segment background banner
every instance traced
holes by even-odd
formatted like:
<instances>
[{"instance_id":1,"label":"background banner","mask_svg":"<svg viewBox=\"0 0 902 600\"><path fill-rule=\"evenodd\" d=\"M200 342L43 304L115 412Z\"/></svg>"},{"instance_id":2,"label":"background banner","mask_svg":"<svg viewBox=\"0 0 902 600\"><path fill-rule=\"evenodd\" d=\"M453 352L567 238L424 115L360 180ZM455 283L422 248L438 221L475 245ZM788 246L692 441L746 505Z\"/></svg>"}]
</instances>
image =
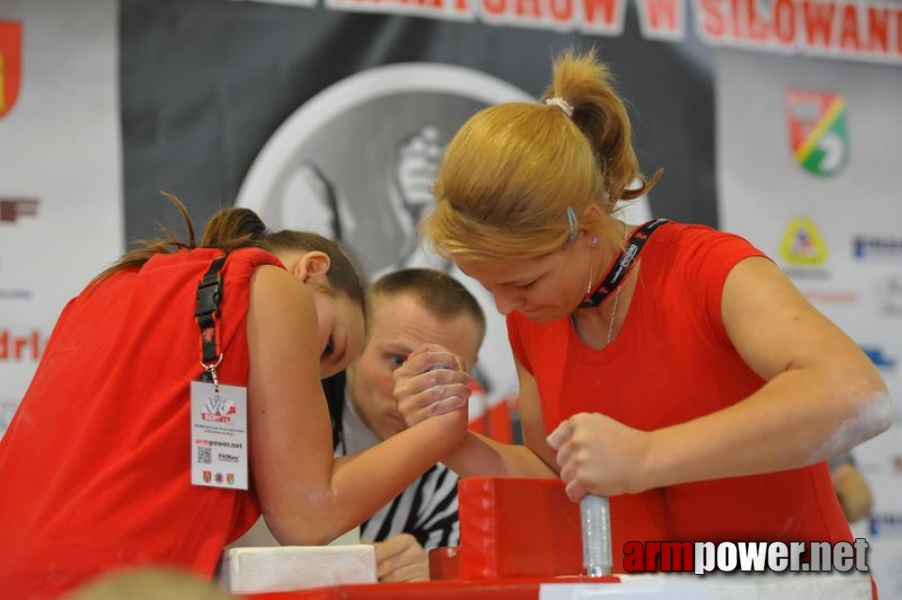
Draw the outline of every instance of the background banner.
<instances>
[{"instance_id":1,"label":"background banner","mask_svg":"<svg viewBox=\"0 0 902 600\"><path fill-rule=\"evenodd\" d=\"M123 250L121 133L118 94L118 26L117 3L113 0L83 2L4 0L0 4L0 432L4 431L27 387L57 316L67 301L79 292L91 277L110 264Z\"/></svg>"},{"instance_id":2,"label":"background banner","mask_svg":"<svg viewBox=\"0 0 902 600\"><path fill-rule=\"evenodd\" d=\"M160 192L172 192L185 202L199 227L218 209L236 204L256 209L271 228L305 227L346 241L372 278L397 265L427 265L449 270L476 294L489 316L488 335L476 373L486 392L470 411L504 407L517 390L503 322L486 292L425 249L414 237L415 222L433 201L427 190L443 149L461 122L484 106L505 100L535 100L549 82L552 56L566 47L596 48L611 68L630 111L640 164L648 175L663 167L664 175L649 197L631 208L626 220L637 223L653 216L705 224L743 234L775 259L813 303L854 337L883 373L899 405L902 326L901 220L898 98L902 96L902 4L821 0L90 0L0 1L0 409L0 428L4 427L24 390L53 322L65 301L125 248L124 241L157 236L157 222L181 231L180 217ZM854 452L876 495L875 514L860 528L872 543L871 560L885 597L902 597L902 516L902 454L897 426Z\"/></svg>"},{"instance_id":3,"label":"background banner","mask_svg":"<svg viewBox=\"0 0 902 600\"><path fill-rule=\"evenodd\" d=\"M881 371L894 400L896 426L853 451L859 468L874 489L874 514L856 530L871 543L871 565L878 580L882 597L902 598L902 435L900 431L902 386L902 215L900 163L897 140L902 139L902 122L894 98L902 98L902 78L898 68L771 56L735 51L718 51L715 63L719 199L721 227L742 234L771 256L788 274L803 294L821 311L853 337Z\"/></svg>"}]
</instances>

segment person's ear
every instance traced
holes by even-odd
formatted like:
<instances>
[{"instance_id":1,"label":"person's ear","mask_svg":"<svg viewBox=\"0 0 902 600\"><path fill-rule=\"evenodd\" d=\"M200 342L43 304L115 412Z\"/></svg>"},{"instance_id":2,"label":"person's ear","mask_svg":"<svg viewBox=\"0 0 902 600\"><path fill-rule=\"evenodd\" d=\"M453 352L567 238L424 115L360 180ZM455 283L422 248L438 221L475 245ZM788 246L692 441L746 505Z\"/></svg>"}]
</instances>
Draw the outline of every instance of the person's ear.
<instances>
[{"instance_id":1,"label":"person's ear","mask_svg":"<svg viewBox=\"0 0 902 600\"><path fill-rule=\"evenodd\" d=\"M328 255L320 251L309 251L302 256L300 260L296 263L294 270L294 275L303 282L306 283L311 277L318 278L324 277L328 272L331 265L331 261Z\"/></svg>"},{"instance_id":2,"label":"person's ear","mask_svg":"<svg viewBox=\"0 0 902 600\"><path fill-rule=\"evenodd\" d=\"M585 223L592 223L604 220L605 216L603 208L596 202L589 202L585 209L584 209L580 218L580 224Z\"/></svg>"},{"instance_id":3,"label":"person's ear","mask_svg":"<svg viewBox=\"0 0 902 600\"><path fill-rule=\"evenodd\" d=\"M579 221L581 231L585 234L584 238L588 246L597 246L599 239L599 225L604 222L604 212L600 205L591 201L582 214Z\"/></svg>"}]
</instances>

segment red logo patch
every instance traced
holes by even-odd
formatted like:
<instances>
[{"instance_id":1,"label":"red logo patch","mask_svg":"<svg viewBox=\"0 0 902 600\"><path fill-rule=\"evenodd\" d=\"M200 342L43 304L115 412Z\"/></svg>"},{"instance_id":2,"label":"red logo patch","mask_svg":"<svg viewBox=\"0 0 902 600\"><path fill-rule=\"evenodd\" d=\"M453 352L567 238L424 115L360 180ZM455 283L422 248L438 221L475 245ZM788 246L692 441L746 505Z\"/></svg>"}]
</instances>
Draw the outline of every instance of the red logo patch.
<instances>
[{"instance_id":1,"label":"red logo patch","mask_svg":"<svg viewBox=\"0 0 902 600\"><path fill-rule=\"evenodd\" d=\"M18 95L21 77L21 51L22 29L21 23L0 21L0 118L9 112L15 103Z\"/></svg>"}]
</instances>

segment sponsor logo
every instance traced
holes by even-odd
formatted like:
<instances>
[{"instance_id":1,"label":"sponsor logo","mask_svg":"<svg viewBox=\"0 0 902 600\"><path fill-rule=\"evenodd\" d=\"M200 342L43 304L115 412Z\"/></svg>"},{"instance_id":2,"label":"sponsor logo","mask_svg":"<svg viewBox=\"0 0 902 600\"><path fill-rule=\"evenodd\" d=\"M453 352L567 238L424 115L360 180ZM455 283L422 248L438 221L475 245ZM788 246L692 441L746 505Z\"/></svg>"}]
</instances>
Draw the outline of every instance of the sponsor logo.
<instances>
[{"instance_id":1,"label":"sponsor logo","mask_svg":"<svg viewBox=\"0 0 902 600\"><path fill-rule=\"evenodd\" d=\"M828 176L838 174L848 162L849 152L848 132L846 120L846 102L842 95L830 92L796 89L788 89L785 96L790 145L794 161L810 173L820 176Z\"/></svg>"},{"instance_id":2,"label":"sponsor logo","mask_svg":"<svg viewBox=\"0 0 902 600\"><path fill-rule=\"evenodd\" d=\"M863 236L856 236L853 241L853 247L854 257L859 260L883 260L902 261L902 238L898 237L894 238L885 237Z\"/></svg>"},{"instance_id":3,"label":"sponsor logo","mask_svg":"<svg viewBox=\"0 0 902 600\"><path fill-rule=\"evenodd\" d=\"M39 202L36 198L18 197L0 197L0 228L16 225L20 217L27 216L33 217L37 215ZM19 288L0 288L0 300L13 300L17 301L30 300L33 294L31 290ZM2 27L0 27L0 41L3 35Z\"/></svg>"},{"instance_id":4,"label":"sponsor logo","mask_svg":"<svg viewBox=\"0 0 902 600\"><path fill-rule=\"evenodd\" d=\"M823 264L827 260L828 254L828 249L815 222L811 218L799 216L792 219L785 230L780 249L781 255L788 264L814 266Z\"/></svg>"},{"instance_id":5,"label":"sponsor logo","mask_svg":"<svg viewBox=\"0 0 902 600\"><path fill-rule=\"evenodd\" d=\"M210 422L216 422L227 423L231 421L231 415L237 414L237 408L231 400L222 398L219 394L215 394L208 398L201 413L202 420Z\"/></svg>"},{"instance_id":6,"label":"sponsor logo","mask_svg":"<svg viewBox=\"0 0 902 600\"><path fill-rule=\"evenodd\" d=\"M21 67L22 61L21 56L22 24L16 22L0 21L0 119L11 111L17 100L21 78Z\"/></svg>"},{"instance_id":7,"label":"sponsor logo","mask_svg":"<svg viewBox=\"0 0 902 600\"><path fill-rule=\"evenodd\" d=\"M886 371L894 371L898 362L894 357L888 356L883 348L872 346L862 346L862 349L868 357L878 369Z\"/></svg>"},{"instance_id":8,"label":"sponsor logo","mask_svg":"<svg viewBox=\"0 0 902 600\"><path fill-rule=\"evenodd\" d=\"M799 216L791 219L784 232L779 250L780 254L789 267L783 269L791 278L806 279L825 279L829 277L829 273L825 270L818 267L827 261L828 255L828 248L818 228L813 219L803 216Z\"/></svg>"},{"instance_id":9,"label":"sponsor logo","mask_svg":"<svg viewBox=\"0 0 902 600\"><path fill-rule=\"evenodd\" d=\"M870 537L898 537L902 536L902 513L873 513L869 518L868 522L870 533Z\"/></svg>"},{"instance_id":10,"label":"sponsor logo","mask_svg":"<svg viewBox=\"0 0 902 600\"><path fill-rule=\"evenodd\" d=\"M229 485L234 485L235 481L235 475L232 473L228 473L226 476L226 483Z\"/></svg>"},{"instance_id":11,"label":"sponsor logo","mask_svg":"<svg viewBox=\"0 0 902 600\"><path fill-rule=\"evenodd\" d=\"M13 198L12 197L4 198L0 197L0 223L16 223L19 217L26 216L36 216L39 202L36 198Z\"/></svg>"},{"instance_id":12,"label":"sponsor logo","mask_svg":"<svg viewBox=\"0 0 902 600\"><path fill-rule=\"evenodd\" d=\"M204 471L203 472L203 481L206 483L210 483L212 480L212 475L211 471L207 470L206 470Z\"/></svg>"},{"instance_id":13,"label":"sponsor logo","mask_svg":"<svg viewBox=\"0 0 902 600\"><path fill-rule=\"evenodd\" d=\"M219 472L217 472L214 477L215 482L218 484L222 484L224 479L223 474Z\"/></svg>"}]
</instances>

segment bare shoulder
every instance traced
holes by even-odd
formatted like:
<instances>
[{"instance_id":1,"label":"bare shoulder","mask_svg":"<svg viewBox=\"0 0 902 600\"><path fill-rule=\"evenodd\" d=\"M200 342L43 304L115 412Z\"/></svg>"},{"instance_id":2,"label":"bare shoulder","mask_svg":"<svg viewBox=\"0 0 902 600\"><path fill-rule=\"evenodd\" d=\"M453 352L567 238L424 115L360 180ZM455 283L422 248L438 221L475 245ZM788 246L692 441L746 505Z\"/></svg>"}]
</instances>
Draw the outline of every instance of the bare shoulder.
<instances>
[{"instance_id":1,"label":"bare shoulder","mask_svg":"<svg viewBox=\"0 0 902 600\"><path fill-rule=\"evenodd\" d=\"M731 269L727 279L726 285L734 283L739 285L758 282L770 282L774 284L787 285L795 290L794 284L771 259L761 256L751 256L741 260Z\"/></svg>"},{"instance_id":2,"label":"bare shoulder","mask_svg":"<svg viewBox=\"0 0 902 600\"><path fill-rule=\"evenodd\" d=\"M287 311L294 312L299 310L303 312L313 311L315 314L315 305L310 291L296 278L284 269L271 265L263 265L255 269L250 282L251 296L251 310L261 309L267 312L272 311Z\"/></svg>"},{"instance_id":3,"label":"bare shoulder","mask_svg":"<svg viewBox=\"0 0 902 600\"><path fill-rule=\"evenodd\" d=\"M765 258L754 257L739 261L731 271L724 284L722 300L722 319L729 338L748 364L766 380L791 368L816 365L836 364L868 366L866 358L854 342L835 324L817 310L803 295L777 265Z\"/></svg>"},{"instance_id":4,"label":"bare shoulder","mask_svg":"<svg viewBox=\"0 0 902 600\"><path fill-rule=\"evenodd\" d=\"M726 322L744 317L753 317L761 310L772 311L776 310L785 311L814 310L794 284L775 263L764 257L757 256L742 259L731 269L724 283L722 299L723 318Z\"/></svg>"}]
</instances>

